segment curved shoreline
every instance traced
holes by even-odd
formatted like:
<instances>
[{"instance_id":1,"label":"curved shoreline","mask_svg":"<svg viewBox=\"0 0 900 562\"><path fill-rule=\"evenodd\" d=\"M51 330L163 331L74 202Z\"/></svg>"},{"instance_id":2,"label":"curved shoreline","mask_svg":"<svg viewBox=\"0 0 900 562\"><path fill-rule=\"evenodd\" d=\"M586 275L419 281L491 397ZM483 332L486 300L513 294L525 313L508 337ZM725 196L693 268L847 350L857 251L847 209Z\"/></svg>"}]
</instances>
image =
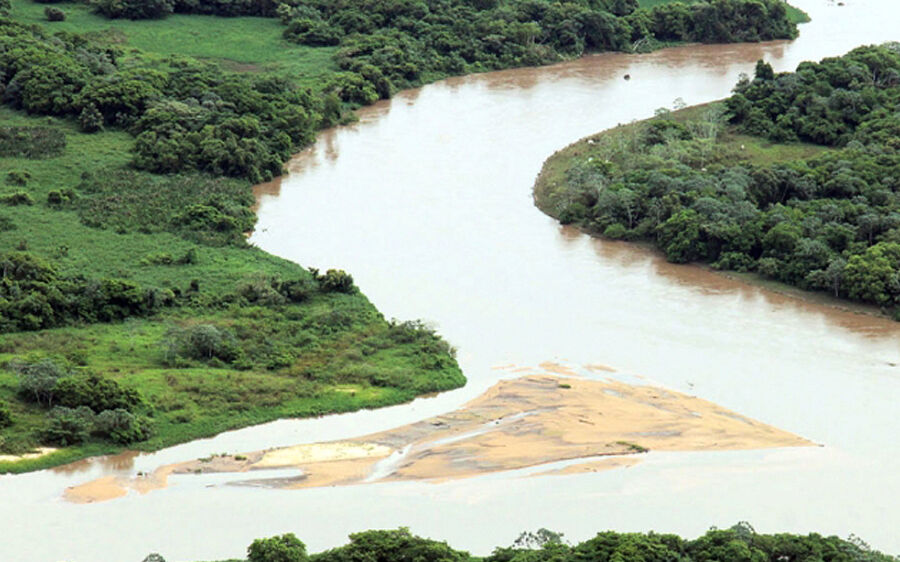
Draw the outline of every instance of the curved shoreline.
<instances>
[{"instance_id":1,"label":"curved shoreline","mask_svg":"<svg viewBox=\"0 0 900 562\"><path fill-rule=\"evenodd\" d=\"M607 243L622 244L640 248L663 260L666 256L655 244L646 240L627 241L607 238L598 232L582 225L572 224L563 225L559 220L559 215L553 210L549 200L553 185L551 175L559 171L554 168L565 166L566 162L586 150L595 140L622 128L632 127L650 120L650 118L616 126L583 137L556 151L544 161L532 187L532 197L535 205L541 212L557 221L560 225L575 229L584 234ZM669 264L696 268L726 279L810 304L825 306L838 311L889 320L893 319L877 306L838 298L822 292L809 291L750 272L745 273L715 269L709 264L701 262L691 262L686 264ZM671 112L673 116L692 112L722 101L719 100L695 105Z\"/></svg>"}]
</instances>

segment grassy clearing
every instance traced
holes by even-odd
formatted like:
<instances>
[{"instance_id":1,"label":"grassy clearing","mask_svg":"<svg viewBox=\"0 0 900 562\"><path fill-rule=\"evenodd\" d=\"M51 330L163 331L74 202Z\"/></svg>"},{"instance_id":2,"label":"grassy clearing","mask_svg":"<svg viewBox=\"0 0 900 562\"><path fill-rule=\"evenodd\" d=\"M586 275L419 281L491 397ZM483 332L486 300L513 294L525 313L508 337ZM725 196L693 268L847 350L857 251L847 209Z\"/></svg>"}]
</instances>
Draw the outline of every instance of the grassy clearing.
<instances>
[{"instance_id":1,"label":"grassy clearing","mask_svg":"<svg viewBox=\"0 0 900 562\"><path fill-rule=\"evenodd\" d=\"M332 60L335 47L306 47L282 40L283 25L275 18L240 17L228 18L212 16L174 14L163 20L110 20L92 13L86 4L79 2L65 2L54 4L66 13L66 21L49 23L44 16L45 5L28 0L12 0L13 17L22 22L41 26L50 31L63 31L88 34L94 39L134 49L161 58L174 55L187 56L219 62L228 70L257 72L264 71L290 75L298 84L312 86L338 69Z\"/></svg>"}]
</instances>

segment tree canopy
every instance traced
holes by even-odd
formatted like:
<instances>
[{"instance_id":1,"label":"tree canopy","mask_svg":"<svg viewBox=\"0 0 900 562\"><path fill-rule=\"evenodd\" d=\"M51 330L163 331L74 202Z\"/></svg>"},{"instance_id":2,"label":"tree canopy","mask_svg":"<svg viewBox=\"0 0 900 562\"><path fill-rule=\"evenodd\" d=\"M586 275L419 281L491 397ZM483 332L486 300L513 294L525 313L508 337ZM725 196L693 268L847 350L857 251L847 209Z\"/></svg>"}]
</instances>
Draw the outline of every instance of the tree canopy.
<instances>
[{"instance_id":1,"label":"tree canopy","mask_svg":"<svg viewBox=\"0 0 900 562\"><path fill-rule=\"evenodd\" d=\"M557 217L613 238L652 240L674 262L705 261L720 269L755 272L799 287L892 308L900 305L900 152L896 115L900 107L900 46L893 44L858 48L844 56L800 64L796 72L776 74L761 60L752 79L744 78L735 87L734 94L722 104L687 111L684 117L664 111L653 120L595 136L585 153L567 163L563 182L541 204ZM786 156L799 152L813 154L799 159Z\"/></svg>"}]
</instances>

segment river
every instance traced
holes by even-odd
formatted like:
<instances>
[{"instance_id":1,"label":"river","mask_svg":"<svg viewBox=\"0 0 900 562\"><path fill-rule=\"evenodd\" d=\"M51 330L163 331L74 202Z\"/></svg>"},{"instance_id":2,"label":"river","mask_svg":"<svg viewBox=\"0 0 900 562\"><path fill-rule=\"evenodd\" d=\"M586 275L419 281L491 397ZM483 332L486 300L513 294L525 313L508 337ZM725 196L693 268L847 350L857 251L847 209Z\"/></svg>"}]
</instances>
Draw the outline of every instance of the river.
<instances>
[{"instance_id":1,"label":"river","mask_svg":"<svg viewBox=\"0 0 900 562\"><path fill-rule=\"evenodd\" d=\"M469 384L463 389L398 407L304 421L283 420L145 455L91 460L60 469L0 478L0 562L136 560L156 550L170 561L238 557L255 537L293 531L314 551L343 543L348 533L369 528L401 526L480 554L512 541L520 531L547 527L579 541L602 529L669 531L691 536L746 519L762 532L856 533L878 548L900 553L900 453L897 416L900 379L900 324L779 295L690 266L669 265L653 252L627 244L594 240L541 214L532 204L531 187L545 157L580 137L672 107L677 97L690 105L725 97L741 72L750 72L760 57L779 70L793 70L800 61L841 54L858 45L900 39L896 27L900 11L895 0L794 0L813 17L795 42L674 48L647 55L603 54L545 68L515 70L451 79L400 95L361 111L359 123L324 132L315 145L292 160L289 176L260 188L259 224L251 241L266 250L308 266L345 268L386 317L427 319L456 347ZM88 506L66 503L60 497L63 488L107 474L128 474L203 455L357 436L451 410L512 373L497 366L535 366L549 360L574 366L602 363L617 370L616 377L659 385L700 397L814 441L822 447L733 452L650 453L638 466L593 474L523 478L521 473L505 473L439 484L411 482L287 491L227 484L235 475L175 476L167 489Z\"/></svg>"}]
</instances>

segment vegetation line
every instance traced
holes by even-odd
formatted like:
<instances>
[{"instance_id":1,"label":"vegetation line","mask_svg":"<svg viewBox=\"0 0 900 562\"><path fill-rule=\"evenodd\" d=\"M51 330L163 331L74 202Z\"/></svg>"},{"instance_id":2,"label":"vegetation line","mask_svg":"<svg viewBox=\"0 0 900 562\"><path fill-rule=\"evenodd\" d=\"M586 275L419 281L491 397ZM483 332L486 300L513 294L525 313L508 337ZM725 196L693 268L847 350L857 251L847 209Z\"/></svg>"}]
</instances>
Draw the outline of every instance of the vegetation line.
<instances>
[{"instance_id":1,"label":"vegetation line","mask_svg":"<svg viewBox=\"0 0 900 562\"><path fill-rule=\"evenodd\" d=\"M654 119L621 127L587 138L557 153L546 162L533 192L538 206L552 216L608 238L650 241L673 262L704 262L723 271L752 272L769 279L877 307L897 318L900 302L900 157L896 114L900 106L900 46L888 45L858 48L844 56L800 64L796 72L775 75L769 65L759 61L753 79L744 76L724 102L672 112L661 110Z\"/></svg>"},{"instance_id":2,"label":"vegetation line","mask_svg":"<svg viewBox=\"0 0 900 562\"><path fill-rule=\"evenodd\" d=\"M291 533L256 540L248 547L246 559L221 562L349 562L361 561L506 562L630 561L664 562L679 561L777 562L787 560L828 560L834 562L895 562L899 558L878 552L853 534L846 540L833 536L827 537L814 533L803 535L786 533L758 534L749 523L741 522L728 529L711 529L696 539L685 539L674 534L601 532L592 538L573 545L562 534L545 529L521 533L510 547L496 547L489 556L479 557L453 548L446 543L413 535L407 528L392 530L372 530L351 534L349 544L314 554L308 554L304 543ZM160 554L150 554L143 562L165 562Z\"/></svg>"}]
</instances>

